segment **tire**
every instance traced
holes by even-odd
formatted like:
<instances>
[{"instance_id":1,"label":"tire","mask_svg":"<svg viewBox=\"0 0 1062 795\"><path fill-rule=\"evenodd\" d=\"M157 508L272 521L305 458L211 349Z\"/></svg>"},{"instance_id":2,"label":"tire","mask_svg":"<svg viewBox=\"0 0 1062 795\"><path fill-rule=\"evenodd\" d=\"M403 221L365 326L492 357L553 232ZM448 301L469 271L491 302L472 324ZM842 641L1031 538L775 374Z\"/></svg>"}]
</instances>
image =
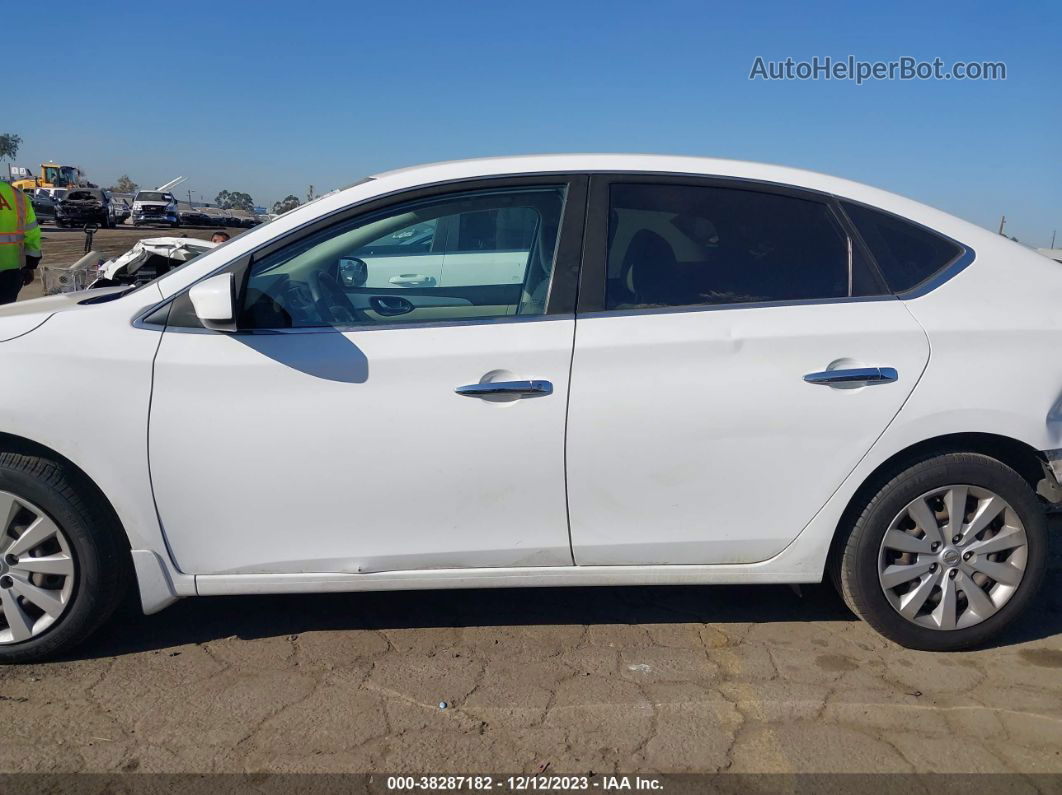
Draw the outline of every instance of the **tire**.
<instances>
[{"instance_id":1,"label":"tire","mask_svg":"<svg viewBox=\"0 0 1062 795\"><path fill-rule=\"evenodd\" d=\"M994 458L974 453L951 453L918 461L899 471L851 515L857 516L846 537L838 539L838 554L830 572L848 607L885 637L904 647L929 651L951 651L981 646L1004 630L1028 608L1044 578L1048 554L1046 513L1029 485L1017 472ZM923 625L940 620L923 612L915 620L902 616L897 605L916 589L914 579L888 594L878 572L888 564L886 557L898 554L882 541L891 527L907 528L919 544L926 543L931 535L917 536L923 530L904 512L930 494L946 496L929 498L929 505L946 506L947 487L957 485L963 494L967 485L975 503L969 515L965 513L970 502L963 500L964 528L974 529L974 513L989 493L1004 500L1013 513L1000 513L999 517L1016 517L1024 531L1024 573L1001 606L994 607L995 595L987 601L996 611L981 620L962 588L976 586L964 557L944 559L950 546L962 551L966 542L976 543L975 533L967 533L958 547L945 534L950 518L943 520L931 512L928 516L938 523L944 547L917 560L942 561L922 578L938 577L941 585L934 585L923 611L935 602L942 610L943 586L951 588L958 606L952 613L964 618L956 623L957 629ZM1004 528L994 529L996 520L983 533L1002 533ZM893 558L898 563L908 563L912 556ZM989 593L998 586L988 580ZM953 584L945 583L945 577L951 577ZM975 564L979 557L971 552Z\"/></svg>"},{"instance_id":2,"label":"tire","mask_svg":"<svg viewBox=\"0 0 1062 795\"><path fill-rule=\"evenodd\" d=\"M113 513L98 494L83 483L83 477L59 463L44 458L0 452L0 490L41 511L60 530L55 542L61 537L72 563L72 585L63 610L51 624L26 640L14 641L11 634L0 646L0 663L23 663L39 661L70 650L83 641L108 619L121 602L131 581L132 569L127 540ZM0 540L6 548L13 538L7 525L0 529ZM6 616L0 620L0 639L11 628ZM11 577L0 577L0 588L11 584ZM17 526L19 520L5 517L0 520Z\"/></svg>"}]
</instances>

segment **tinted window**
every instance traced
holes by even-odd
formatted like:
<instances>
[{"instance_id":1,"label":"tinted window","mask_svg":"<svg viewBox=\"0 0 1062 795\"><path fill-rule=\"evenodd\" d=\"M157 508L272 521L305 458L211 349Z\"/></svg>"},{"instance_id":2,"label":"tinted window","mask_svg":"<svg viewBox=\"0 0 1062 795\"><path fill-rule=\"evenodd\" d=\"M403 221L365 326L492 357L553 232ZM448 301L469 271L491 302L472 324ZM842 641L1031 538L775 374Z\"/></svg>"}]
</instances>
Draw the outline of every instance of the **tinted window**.
<instances>
[{"instance_id":1,"label":"tinted window","mask_svg":"<svg viewBox=\"0 0 1062 795\"><path fill-rule=\"evenodd\" d=\"M447 251L466 252L485 250L526 250L531 244L530 236L535 226L534 220L531 216L533 209L525 207L510 207L461 214L457 220L456 238L447 245Z\"/></svg>"},{"instance_id":2,"label":"tinted window","mask_svg":"<svg viewBox=\"0 0 1062 795\"><path fill-rule=\"evenodd\" d=\"M337 225L307 237L255 263L249 277L239 326L246 328L287 328L472 319L544 313L565 195L562 187L538 187L484 192L468 192L406 204ZM438 245L439 239L463 240L465 246Z\"/></svg>"},{"instance_id":3,"label":"tinted window","mask_svg":"<svg viewBox=\"0 0 1062 795\"><path fill-rule=\"evenodd\" d=\"M848 240L825 203L740 189L673 185L630 184L611 187L606 309L834 298L851 295Z\"/></svg>"},{"instance_id":4,"label":"tinted window","mask_svg":"<svg viewBox=\"0 0 1062 795\"><path fill-rule=\"evenodd\" d=\"M903 220L895 216L860 205L843 203L845 210L869 248L889 286L895 292L903 292L919 284L941 270L959 255L961 249L950 241L922 227Z\"/></svg>"}]
</instances>

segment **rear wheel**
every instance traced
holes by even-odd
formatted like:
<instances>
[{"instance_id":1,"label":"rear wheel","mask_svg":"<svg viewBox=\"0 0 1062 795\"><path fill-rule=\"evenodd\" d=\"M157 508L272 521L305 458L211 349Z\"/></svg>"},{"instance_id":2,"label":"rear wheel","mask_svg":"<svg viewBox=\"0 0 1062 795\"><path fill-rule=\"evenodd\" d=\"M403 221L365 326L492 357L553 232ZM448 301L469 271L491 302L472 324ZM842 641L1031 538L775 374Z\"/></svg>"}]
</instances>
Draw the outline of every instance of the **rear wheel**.
<instances>
[{"instance_id":1,"label":"rear wheel","mask_svg":"<svg viewBox=\"0 0 1062 795\"><path fill-rule=\"evenodd\" d=\"M109 617L121 600L130 578L130 556L120 529L103 501L60 464L43 458L4 453L0 455L0 662L31 662L63 652L85 639Z\"/></svg>"},{"instance_id":2,"label":"rear wheel","mask_svg":"<svg viewBox=\"0 0 1062 795\"><path fill-rule=\"evenodd\" d=\"M1034 598L1047 564L1046 514L1026 481L1003 463L980 454L958 453L939 456L914 464L891 479L868 500L848 535L834 573L845 601L853 611L886 637L904 646L924 650L955 650L984 644L1019 616Z\"/></svg>"}]
</instances>

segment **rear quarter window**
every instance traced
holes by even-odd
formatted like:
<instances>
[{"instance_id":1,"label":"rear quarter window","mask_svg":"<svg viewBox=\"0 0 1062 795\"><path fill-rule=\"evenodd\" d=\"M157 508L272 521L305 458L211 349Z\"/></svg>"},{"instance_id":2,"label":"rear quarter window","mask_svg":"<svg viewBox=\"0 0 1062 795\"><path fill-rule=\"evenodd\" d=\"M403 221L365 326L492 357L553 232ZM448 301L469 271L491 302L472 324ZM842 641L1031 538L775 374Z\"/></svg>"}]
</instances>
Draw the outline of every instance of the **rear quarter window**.
<instances>
[{"instance_id":1,"label":"rear quarter window","mask_svg":"<svg viewBox=\"0 0 1062 795\"><path fill-rule=\"evenodd\" d=\"M953 241L918 225L893 215L858 204L842 202L842 206L869 249L891 290L896 293L905 292L923 283L945 269L962 253L963 249Z\"/></svg>"}]
</instances>

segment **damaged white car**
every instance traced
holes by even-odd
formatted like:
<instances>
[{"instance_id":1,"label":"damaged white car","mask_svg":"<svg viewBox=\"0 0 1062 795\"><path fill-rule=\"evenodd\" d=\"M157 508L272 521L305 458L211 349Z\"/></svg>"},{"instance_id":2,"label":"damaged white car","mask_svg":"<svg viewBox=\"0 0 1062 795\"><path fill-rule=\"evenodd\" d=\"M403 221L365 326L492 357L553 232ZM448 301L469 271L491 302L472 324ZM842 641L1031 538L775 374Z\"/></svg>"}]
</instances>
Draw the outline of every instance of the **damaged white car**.
<instances>
[{"instance_id":1,"label":"damaged white car","mask_svg":"<svg viewBox=\"0 0 1062 795\"><path fill-rule=\"evenodd\" d=\"M915 649L951 650L991 643L1034 603L1050 557L1045 507L1062 501L1062 266L1013 241L916 202L843 179L778 166L671 156L554 155L444 163L382 174L283 214L137 289L116 287L0 306L0 663L39 659L68 650L102 625L134 583L149 614L183 597L336 591L611 585L834 582L850 609L888 639ZM111 275L151 267L151 243Z\"/></svg>"},{"instance_id":2,"label":"damaged white car","mask_svg":"<svg viewBox=\"0 0 1062 795\"><path fill-rule=\"evenodd\" d=\"M192 238L170 237L141 239L127 252L100 265L98 278L92 283L91 287L106 287L126 284L141 285L159 277L209 251L219 244L213 242Z\"/></svg>"}]
</instances>

